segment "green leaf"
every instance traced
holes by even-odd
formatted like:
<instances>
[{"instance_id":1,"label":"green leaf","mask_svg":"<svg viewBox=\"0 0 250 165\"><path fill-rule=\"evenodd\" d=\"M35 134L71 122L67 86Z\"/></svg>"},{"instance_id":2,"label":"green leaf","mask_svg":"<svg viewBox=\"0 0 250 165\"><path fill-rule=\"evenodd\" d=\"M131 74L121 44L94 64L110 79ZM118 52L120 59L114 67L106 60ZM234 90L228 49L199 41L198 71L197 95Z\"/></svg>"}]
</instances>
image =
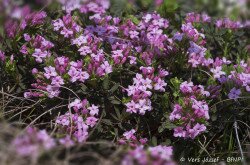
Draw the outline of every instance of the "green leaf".
<instances>
[{"instance_id":1,"label":"green leaf","mask_svg":"<svg viewBox=\"0 0 250 165\"><path fill-rule=\"evenodd\" d=\"M132 22L136 25L137 25L141 22L137 19L138 18L133 15L129 15L128 18L130 18Z\"/></svg>"},{"instance_id":2,"label":"green leaf","mask_svg":"<svg viewBox=\"0 0 250 165\"><path fill-rule=\"evenodd\" d=\"M107 77L105 77L103 83L104 84L102 84L104 89L107 90L109 89L109 78Z\"/></svg>"},{"instance_id":3,"label":"green leaf","mask_svg":"<svg viewBox=\"0 0 250 165\"><path fill-rule=\"evenodd\" d=\"M153 136L151 141L153 146L157 146L157 138L154 136Z\"/></svg>"},{"instance_id":4,"label":"green leaf","mask_svg":"<svg viewBox=\"0 0 250 165\"><path fill-rule=\"evenodd\" d=\"M106 119L102 119L102 123L104 123L108 125L112 125L112 122L110 120Z\"/></svg>"},{"instance_id":5,"label":"green leaf","mask_svg":"<svg viewBox=\"0 0 250 165\"><path fill-rule=\"evenodd\" d=\"M111 93L114 93L118 88L120 84L118 83L116 83L110 90Z\"/></svg>"},{"instance_id":6,"label":"green leaf","mask_svg":"<svg viewBox=\"0 0 250 165\"><path fill-rule=\"evenodd\" d=\"M117 100L112 100L111 103L115 105L117 105L121 104L121 102Z\"/></svg>"},{"instance_id":7,"label":"green leaf","mask_svg":"<svg viewBox=\"0 0 250 165\"><path fill-rule=\"evenodd\" d=\"M114 106L115 111L118 119L121 119L121 115L120 111L118 107Z\"/></svg>"}]
</instances>

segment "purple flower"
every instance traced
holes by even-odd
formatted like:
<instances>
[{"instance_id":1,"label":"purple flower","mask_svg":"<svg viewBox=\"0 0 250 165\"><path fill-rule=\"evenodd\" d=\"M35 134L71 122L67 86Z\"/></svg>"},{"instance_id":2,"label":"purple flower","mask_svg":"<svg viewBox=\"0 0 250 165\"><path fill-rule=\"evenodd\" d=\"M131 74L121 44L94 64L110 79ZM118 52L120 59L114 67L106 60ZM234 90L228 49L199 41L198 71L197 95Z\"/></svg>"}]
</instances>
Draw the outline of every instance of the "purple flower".
<instances>
[{"instance_id":1,"label":"purple flower","mask_svg":"<svg viewBox=\"0 0 250 165\"><path fill-rule=\"evenodd\" d=\"M222 71L222 67L220 66L215 67L217 68L213 68L209 70L214 74L214 78L217 79L218 79L223 75L225 75L225 72Z\"/></svg>"},{"instance_id":2,"label":"purple flower","mask_svg":"<svg viewBox=\"0 0 250 165\"><path fill-rule=\"evenodd\" d=\"M78 110L82 108L82 103L80 99L75 99L73 102L68 105L69 108L73 108L72 107L77 109Z\"/></svg>"},{"instance_id":3,"label":"purple flower","mask_svg":"<svg viewBox=\"0 0 250 165\"><path fill-rule=\"evenodd\" d=\"M173 112L170 114L169 119L172 121L176 120L177 118L177 120L181 119L182 114L181 116L182 107L178 104L175 104L174 107Z\"/></svg>"},{"instance_id":4,"label":"purple flower","mask_svg":"<svg viewBox=\"0 0 250 165\"><path fill-rule=\"evenodd\" d=\"M187 136L187 132L182 128L184 127L177 127L175 128L174 129L174 137L181 137L186 138Z\"/></svg>"},{"instance_id":5,"label":"purple flower","mask_svg":"<svg viewBox=\"0 0 250 165\"><path fill-rule=\"evenodd\" d=\"M126 112L131 113L137 113L137 110L135 106L136 106L136 104L133 100L125 104L127 108L126 111Z\"/></svg>"},{"instance_id":6,"label":"purple flower","mask_svg":"<svg viewBox=\"0 0 250 165\"><path fill-rule=\"evenodd\" d=\"M57 77L53 77L52 80L51 84L59 87L62 85L64 85L64 80L60 77L62 76L55 76Z\"/></svg>"},{"instance_id":7,"label":"purple flower","mask_svg":"<svg viewBox=\"0 0 250 165\"><path fill-rule=\"evenodd\" d=\"M86 124L90 126L90 127L94 127L95 126L97 121L98 121L98 119L94 117L87 117L86 122Z\"/></svg>"},{"instance_id":8,"label":"purple flower","mask_svg":"<svg viewBox=\"0 0 250 165\"><path fill-rule=\"evenodd\" d=\"M135 31L130 31L129 34L131 39L138 39L139 37L138 38L139 32Z\"/></svg>"},{"instance_id":9,"label":"purple flower","mask_svg":"<svg viewBox=\"0 0 250 165\"><path fill-rule=\"evenodd\" d=\"M187 132L188 132L188 136L192 139L193 139L201 133L205 131L206 130L206 126L203 124L201 124L197 123L192 129L188 129Z\"/></svg>"},{"instance_id":10,"label":"purple flower","mask_svg":"<svg viewBox=\"0 0 250 165\"><path fill-rule=\"evenodd\" d=\"M46 88L47 93L48 91L48 97L50 98L57 97L59 95L60 91L59 92L59 87L48 85Z\"/></svg>"},{"instance_id":11,"label":"purple flower","mask_svg":"<svg viewBox=\"0 0 250 165\"><path fill-rule=\"evenodd\" d=\"M241 94L241 90L240 89L236 89L235 87L231 89L229 94L228 95L229 98L232 99L237 100Z\"/></svg>"},{"instance_id":12,"label":"purple flower","mask_svg":"<svg viewBox=\"0 0 250 165\"><path fill-rule=\"evenodd\" d=\"M64 24L62 20L60 19L56 19L58 20L54 20L52 23L54 27L54 29L55 31L59 31L60 28L64 27Z\"/></svg>"},{"instance_id":13,"label":"purple flower","mask_svg":"<svg viewBox=\"0 0 250 165\"><path fill-rule=\"evenodd\" d=\"M103 75L108 74L112 72L112 66L107 62L109 61L104 61L103 65L102 63L101 65L97 70L97 74L100 76L105 76Z\"/></svg>"},{"instance_id":14,"label":"purple flower","mask_svg":"<svg viewBox=\"0 0 250 165\"><path fill-rule=\"evenodd\" d=\"M20 50L20 52L26 55L28 54L28 47L25 45L23 45Z\"/></svg>"},{"instance_id":15,"label":"purple flower","mask_svg":"<svg viewBox=\"0 0 250 165\"><path fill-rule=\"evenodd\" d=\"M176 40L181 41L183 37L184 34L178 32L174 34L173 39Z\"/></svg>"},{"instance_id":16,"label":"purple flower","mask_svg":"<svg viewBox=\"0 0 250 165\"><path fill-rule=\"evenodd\" d=\"M88 54L91 54L92 52L92 51L89 46L83 46L79 48L81 49L77 50L80 52L80 55L85 56Z\"/></svg>"},{"instance_id":17,"label":"purple flower","mask_svg":"<svg viewBox=\"0 0 250 165\"><path fill-rule=\"evenodd\" d=\"M18 28L18 22L11 20L7 20L9 21L6 21L5 25L5 29L8 37L13 38L14 38L17 32Z\"/></svg>"},{"instance_id":18,"label":"purple flower","mask_svg":"<svg viewBox=\"0 0 250 165\"><path fill-rule=\"evenodd\" d=\"M89 128L84 122L82 118L82 117L79 116L75 122L77 130L74 132L74 136L76 137L78 142L80 143L85 141L87 139L88 135L88 128Z\"/></svg>"},{"instance_id":19,"label":"purple flower","mask_svg":"<svg viewBox=\"0 0 250 165\"><path fill-rule=\"evenodd\" d=\"M89 114L92 116L98 115L99 111L99 108L97 106L93 105L89 107L88 108L89 112L90 110Z\"/></svg>"},{"instance_id":20,"label":"purple flower","mask_svg":"<svg viewBox=\"0 0 250 165\"><path fill-rule=\"evenodd\" d=\"M82 81L80 82L85 82L85 80L89 79L90 75L85 71L82 71L82 63L71 62L71 66L68 72L68 74L71 78L70 79L71 82Z\"/></svg>"},{"instance_id":21,"label":"purple flower","mask_svg":"<svg viewBox=\"0 0 250 165\"><path fill-rule=\"evenodd\" d=\"M25 41L29 42L31 39L30 35L26 33L25 32L24 37Z\"/></svg>"},{"instance_id":22,"label":"purple flower","mask_svg":"<svg viewBox=\"0 0 250 165\"><path fill-rule=\"evenodd\" d=\"M57 57L54 62L55 62L55 67L57 71L61 74L64 74L65 73L69 62L69 58L67 57L61 56L63 57Z\"/></svg>"},{"instance_id":23,"label":"purple flower","mask_svg":"<svg viewBox=\"0 0 250 165\"><path fill-rule=\"evenodd\" d=\"M5 53L0 50L0 59L1 61L5 61Z\"/></svg>"},{"instance_id":24,"label":"purple flower","mask_svg":"<svg viewBox=\"0 0 250 165\"><path fill-rule=\"evenodd\" d=\"M46 12L42 11L38 12L37 12L32 15L32 18L31 23L33 26L36 25L43 24L44 20L45 19L47 15Z\"/></svg>"},{"instance_id":25,"label":"purple flower","mask_svg":"<svg viewBox=\"0 0 250 165\"><path fill-rule=\"evenodd\" d=\"M35 49L35 52L31 55L36 58L36 62L41 63L43 62L43 58L44 59L48 56L50 56L50 53L47 51L43 51L40 49Z\"/></svg>"},{"instance_id":26,"label":"purple flower","mask_svg":"<svg viewBox=\"0 0 250 165\"><path fill-rule=\"evenodd\" d=\"M46 151L52 149L55 145L55 141L49 136L45 130L38 130L34 128L29 127L25 132L25 134L20 135L12 141L12 145L15 149L18 155L22 156L27 157L37 158L41 151Z\"/></svg>"},{"instance_id":27,"label":"purple flower","mask_svg":"<svg viewBox=\"0 0 250 165\"><path fill-rule=\"evenodd\" d=\"M68 134L66 137L59 139L59 143L63 145L67 148L68 148L74 145L74 140L73 142Z\"/></svg>"},{"instance_id":28,"label":"purple flower","mask_svg":"<svg viewBox=\"0 0 250 165\"><path fill-rule=\"evenodd\" d=\"M217 20L216 23L216 27L218 28L222 27L223 23L223 21L221 20Z\"/></svg>"},{"instance_id":29,"label":"purple flower","mask_svg":"<svg viewBox=\"0 0 250 165\"><path fill-rule=\"evenodd\" d=\"M127 140L131 140L131 139L134 135L135 132L137 132L133 129L129 131L123 133L123 135Z\"/></svg>"},{"instance_id":30,"label":"purple flower","mask_svg":"<svg viewBox=\"0 0 250 165\"><path fill-rule=\"evenodd\" d=\"M44 76L48 79L52 78L53 77L57 76L57 73L54 67L50 66L44 68L45 71Z\"/></svg>"},{"instance_id":31,"label":"purple flower","mask_svg":"<svg viewBox=\"0 0 250 165\"><path fill-rule=\"evenodd\" d=\"M88 43L88 39L87 36L81 35L77 38L72 40L72 44L74 44L78 46L82 46L83 44L87 44Z\"/></svg>"},{"instance_id":32,"label":"purple flower","mask_svg":"<svg viewBox=\"0 0 250 165\"><path fill-rule=\"evenodd\" d=\"M56 118L56 123L61 125L64 126L69 126L70 124L70 114L68 113L65 114L60 116Z\"/></svg>"},{"instance_id":33,"label":"purple flower","mask_svg":"<svg viewBox=\"0 0 250 165\"><path fill-rule=\"evenodd\" d=\"M165 81L159 78L155 84L154 85L154 89L157 90L164 92L165 92L164 86L165 88L167 84L166 82L165 84Z\"/></svg>"},{"instance_id":34,"label":"purple flower","mask_svg":"<svg viewBox=\"0 0 250 165\"><path fill-rule=\"evenodd\" d=\"M150 147L149 147L148 151L149 150L151 155L156 158L161 158L163 160L171 160L171 158L173 154L173 148L171 147L164 146L158 145L160 146Z\"/></svg>"},{"instance_id":35,"label":"purple flower","mask_svg":"<svg viewBox=\"0 0 250 165\"><path fill-rule=\"evenodd\" d=\"M34 75L38 73L38 69L37 68L33 68L32 71L33 76Z\"/></svg>"},{"instance_id":36,"label":"purple flower","mask_svg":"<svg viewBox=\"0 0 250 165\"><path fill-rule=\"evenodd\" d=\"M194 82L189 82L189 83L187 81L183 82L180 86L180 89L182 93L186 94L187 93L192 93L193 91L192 87L194 86L193 83Z\"/></svg>"}]
</instances>

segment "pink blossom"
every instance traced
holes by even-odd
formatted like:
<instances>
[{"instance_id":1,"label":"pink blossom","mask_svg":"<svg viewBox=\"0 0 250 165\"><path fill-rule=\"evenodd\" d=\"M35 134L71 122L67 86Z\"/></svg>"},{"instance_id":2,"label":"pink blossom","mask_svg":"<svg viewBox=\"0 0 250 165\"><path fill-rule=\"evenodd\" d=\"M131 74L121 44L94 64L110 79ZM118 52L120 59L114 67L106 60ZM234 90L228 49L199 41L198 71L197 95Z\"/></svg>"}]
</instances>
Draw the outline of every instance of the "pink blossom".
<instances>
[{"instance_id":1,"label":"pink blossom","mask_svg":"<svg viewBox=\"0 0 250 165\"><path fill-rule=\"evenodd\" d=\"M57 76L57 73L54 67L50 66L44 68L45 71L44 76L48 79L52 78L53 77Z\"/></svg>"},{"instance_id":2,"label":"pink blossom","mask_svg":"<svg viewBox=\"0 0 250 165\"><path fill-rule=\"evenodd\" d=\"M88 110L91 112L89 112L91 116L93 116L98 115L99 111L99 110L98 106L93 105L89 107L88 106Z\"/></svg>"},{"instance_id":3,"label":"pink blossom","mask_svg":"<svg viewBox=\"0 0 250 165\"><path fill-rule=\"evenodd\" d=\"M134 135L135 132L137 132L133 129L124 133L123 132L123 136L128 140L132 140L131 139Z\"/></svg>"},{"instance_id":4,"label":"pink blossom","mask_svg":"<svg viewBox=\"0 0 250 165\"><path fill-rule=\"evenodd\" d=\"M87 117L86 122L86 124L90 126L90 127L94 127L95 126L98 119L94 117Z\"/></svg>"},{"instance_id":5,"label":"pink blossom","mask_svg":"<svg viewBox=\"0 0 250 165\"><path fill-rule=\"evenodd\" d=\"M209 70L213 73L214 78L217 79L221 77L223 75L225 75L225 72L222 71L222 67L220 66L215 67L217 68L213 68Z\"/></svg>"}]
</instances>

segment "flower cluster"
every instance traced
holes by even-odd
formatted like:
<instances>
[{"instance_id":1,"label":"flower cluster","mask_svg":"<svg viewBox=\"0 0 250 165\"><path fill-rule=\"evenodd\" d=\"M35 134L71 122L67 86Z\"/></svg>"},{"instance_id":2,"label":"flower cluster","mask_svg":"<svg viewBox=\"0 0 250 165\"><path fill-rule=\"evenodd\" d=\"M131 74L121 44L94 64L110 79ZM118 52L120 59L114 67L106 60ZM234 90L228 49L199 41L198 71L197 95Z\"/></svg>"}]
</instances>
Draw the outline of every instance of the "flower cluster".
<instances>
[{"instance_id":1,"label":"flower cluster","mask_svg":"<svg viewBox=\"0 0 250 165\"><path fill-rule=\"evenodd\" d=\"M209 92L204 90L204 87L200 85L195 85L191 82L186 82L185 80L180 86L180 90L184 95L185 96L183 100L182 104L175 104L172 112L169 117L170 120L178 125L174 130L174 136L177 137L190 138L194 139L198 135L206 130L206 126L204 124L205 121L209 119L209 109L208 105L205 100L201 100L201 98L210 96Z\"/></svg>"},{"instance_id":2,"label":"flower cluster","mask_svg":"<svg viewBox=\"0 0 250 165\"><path fill-rule=\"evenodd\" d=\"M123 160L122 159L122 164L126 165L128 164L132 164L134 163L142 165L151 164L162 164L166 163L170 164L174 164L172 160L173 150L174 149L170 146L164 146L160 145L153 147L147 147L146 149L145 144L147 143L147 139L146 138L142 138L138 139L135 134L137 132L133 129L131 130L123 133L123 137L117 142L122 145L129 145L131 148L125 156Z\"/></svg>"},{"instance_id":3,"label":"flower cluster","mask_svg":"<svg viewBox=\"0 0 250 165\"><path fill-rule=\"evenodd\" d=\"M54 31L57 31L66 38L71 38L82 30L81 27L74 22L72 16L68 14L68 15L63 16L63 17L61 20L60 18L56 20L53 21Z\"/></svg>"},{"instance_id":4,"label":"flower cluster","mask_svg":"<svg viewBox=\"0 0 250 165\"><path fill-rule=\"evenodd\" d=\"M46 12L42 11L38 12L34 12L29 14L25 16L25 17L21 22L20 27L23 31L28 25L32 26L35 26L40 25L44 23L45 19L47 16Z\"/></svg>"},{"instance_id":5,"label":"flower cluster","mask_svg":"<svg viewBox=\"0 0 250 165\"><path fill-rule=\"evenodd\" d=\"M198 14L193 12L191 13L187 13L186 16L185 21L188 23L193 23L191 24L196 23L202 23L209 22L211 21L211 17L206 14Z\"/></svg>"},{"instance_id":6,"label":"flower cluster","mask_svg":"<svg viewBox=\"0 0 250 165\"><path fill-rule=\"evenodd\" d=\"M35 27L39 25L42 25L45 21L45 19L47 16L46 12L42 11L38 12L31 12L29 7L25 6L27 7L19 8L16 10L10 16L13 18L5 22L5 29L7 33L7 36L11 38L15 37L15 36L18 32L23 30L27 27L29 26L31 27ZM20 19L18 20L15 19Z\"/></svg>"},{"instance_id":7,"label":"flower cluster","mask_svg":"<svg viewBox=\"0 0 250 165\"><path fill-rule=\"evenodd\" d=\"M188 139L194 139L207 130L207 123L210 119L209 112L209 103L228 98L234 101L239 101L239 98L250 92L250 66L239 56L245 56L245 51L240 52L237 61L232 58L235 54L231 53L231 45L225 48L223 56L216 54L217 46L209 43L211 37L207 36L207 29L212 28L215 33L226 31L220 38L224 42L224 37L234 40L233 33L241 29L242 25L229 19L214 20L205 14L188 13L183 22L168 20L161 16L156 12L143 13L135 16L131 15L122 18L110 15L114 11L107 12L111 3L107 0L57 0L61 6L63 10L50 17L51 12L34 12L28 7L23 6L7 14L11 19L5 23L6 42L1 43L0 62L4 67L3 71L11 71L23 85L26 80L31 83L29 89L24 94L25 98L38 97L45 102L51 99L63 102L69 101L68 111L64 110L55 120L55 132L58 142L66 147L70 147L78 143L84 143L90 135L89 130L97 128L92 135L100 135L106 139L116 138L120 131L115 129L115 134L112 129L117 122L113 120L119 120L119 128L123 129L127 126L137 124L136 128L146 128L146 123L150 132L155 133L155 129L146 122L152 122L157 127L161 119L166 120L167 112L161 111L152 112L154 118L144 120L143 115L138 118L137 114L144 115L155 109L166 109L170 106L169 101L174 101L173 110L168 119L175 125L173 136ZM148 134L143 134L147 139L136 135L136 131L133 129L124 133L118 141L119 147L124 148L128 151L121 164L139 164L143 165L150 164L176 164L172 161L173 147L160 145L152 147L148 146ZM26 134L19 137L12 144L21 156L32 155L36 157L44 150L48 150L55 146L55 141L43 130L39 131L29 127ZM197 85L190 81L181 82L168 82L169 71L172 77L187 79L192 79ZM100 104L104 109L102 117L98 118L99 114L99 107L89 103L87 99ZM165 136L160 130L156 137L159 144L164 141ZM156 6L164 2L164 8L169 5L161 0L154 1ZM32 72L29 76L21 75L25 72ZM73 94L79 99L71 100ZM78 96L88 98L82 100ZM113 98L119 100L118 104ZM201 80L203 85L198 85ZM6 77L13 75L8 73ZM7 7L6 0L4 7ZM111 84L116 84L112 88Z\"/></svg>"},{"instance_id":8,"label":"flower cluster","mask_svg":"<svg viewBox=\"0 0 250 165\"><path fill-rule=\"evenodd\" d=\"M66 132L66 134L65 138L61 139L60 142L61 143L67 146L73 142L74 141L70 140L70 136L73 135L75 140L80 143L85 141L88 137L88 132L89 128L91 128L95 126L98 120L99 119L95 117L99 115L99 109L97 106L93 105L90 106L87 100L86 99L82 100L76 99L71 103L69 104L68 108L74 110L74 113L68 112L61 116L57 117L56 122L58 124L61 126L61 131L65 134Z\"/></svg>"},{"instance_id":9,"label":"flower cluster","mask_svg":"<svg viewBox=\"0 0 250 165\"><path fill-rule=\"evenodd\" d=\"M223 28L234 29L241 28L242 26L242 25L238 20L237 22L233 21L228 18L224 18L226 19L220 19L216 20L216 23L215 24L217 28Z\"/></svg>"},{"instance_id":10,"label":"flower cluster","mask_svg":"<svg viewBox=\"0 0 250 165\"><path fill-rule=\"evenodd\" d=\"M107 9L108 9L110 5L110 1L108 0L93 0L95 1L87 0L58 0L58 2L62 4L62 9L66 11L67 13L71 13L71 11L78 9L83 13L87 13L91 12L96 13L102 14L100 13L105 13Z\"/></svg>"},{"instance_id":11,"label":"flower cluster","mask_svg":"<svg viewBox=\"0 0 250 165\"><path fill-rule=\"evenodd\" d=\"M164 92L167 84L164 80L163 78L169 74L166 70L159 68L159 73L156 77L154 74L154 68L150 67L140 67L141 70L143 74L139 74L137 73L135 78L133 78L133 85L130 85L126 90L128 94L128 96L132 97L131 101L125 104L127 108L126 112L133 113L140 113L138 114L144 115L146 111L151 111L152 109L151 104L150 97L152 94L151 90Z\"/></svg>"},{"instance_id":12,"label":"flower cluster","mask_svg":"<svg viewBox=\"0 0 250 165\"><path fill-rule=\"evenodd\" d=\"M157 164L161 165L162 164L174 165L177 164L172 161L173 150L171 146L164 146L160 145L153 147L145 148L141 145L142 146L137 146L135 149L129 150L127 154L125 156L122 161L122 165L133 164L145 165L148 164Z\"/></svg>"},{"instance_id":13,"label":"flower cluster","mask_svg":"<svg viewBox=\"0 0 250 165\"><path fill-rule=\"evenodd\" d=\"M228 95L229 98L232 99L237 99L242 93L242 91L250 92L250 68L247 63L243 62L245 61L240 61L240 63L235 65L234 65L230 63L221 65L220 67L217 67L218 71L214 73L214 77L218 79L221 84L234 84L234 86L230 91ZM225 71L222 71L222 67L223 67ZM232 65L227 65L230 64ZM226 72L227 70L227 74Z\"/></svg>"},{"instance_id":14,"label":"flower cluster","mask_svg":"<svg viewBox=\"0 0 250 165\"><path fill-rule=\"evenodd\" d=\"M234 30L239 28L246 27L247 25L247 23L243 23L239 21L234 21L229 19L229 18L226 18L222 19L216 19L214 23L217 28L223 28L230 29ZM193 13L189 13L186 15L185 22L194 24L195 23L210 23L211 21L211 17L210 17L206 14L200 14L192 12Z\"/></svg>"},{"instance_id":15,"label":"flower cluster","mask_svg":"<svg viewBox=\"0 0 250 165\"><path fill-rule=\"evenodd\" d=\"M41 63L45 61L45 59L51 56L51 54L50 49L54 47L54 44L42 37L43 36L37 35L33 37L32 38L29 34L25 33L24 36L24 40L27 42L21 47L20 52L24 54L24 55L28 55L31 54L35 59L37 63Z\"/></svg>"},{"instance_id":16,"label":"flower cluster","mask_svg":"<svg viewBox=\"0 0 250 165\"><path fill-rule=\"evenodd\" d=\"M44 151L52 149L55 145L56 144L53 138L51 138L45 130L38 130L34 128L30 127L25 131L25 133L17 137L12 141L12 145L18 154L25 157L27 156L35 158L35 157L39 156L40 153Z\"/></svg>"},{"instance_id":17,"label":"flower cluster","mask_svg":"<svg viewBox=\"0 0 250 165\"><path fill-rule=\"evenodd\" d=\"M118 141L120 145L124 145L126 144L130 146L131 147L136 147L141 145L145 145L147 142L148 141L147 138L140 138L138 139L135 135L136 131L133 129L129 131L123 133L123 137Z\"/></svg>"}]
</instances>

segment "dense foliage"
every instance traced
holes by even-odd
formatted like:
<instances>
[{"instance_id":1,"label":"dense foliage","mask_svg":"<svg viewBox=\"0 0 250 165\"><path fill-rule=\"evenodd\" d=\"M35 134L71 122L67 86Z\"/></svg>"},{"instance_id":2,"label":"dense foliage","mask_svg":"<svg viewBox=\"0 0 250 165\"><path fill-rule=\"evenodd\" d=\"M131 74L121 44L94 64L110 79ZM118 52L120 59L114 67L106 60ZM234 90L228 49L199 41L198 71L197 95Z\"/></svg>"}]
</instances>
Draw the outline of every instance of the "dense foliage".
<instances>
[{"instance_id":1,"label":"dense foliage","mask_svg":"<svg viewBox=\"0 0 250 165\"><path fill-rule=\"evenodd\" d=\"M195 161L186 158L208 158L212 161L227 161L231 157L241 157L235 162L244 163L249 159L249 148L250 92L249 23L246 16L234 11L230 17L211 17L203 12L189 12L186 2L169 0L110 1L106 0L45 1L27 2L18 6L8 0L3 0L0 7L2 24L0 50L0 84L2 97L0 106L1 128L0 141L7 149L0 149L0 156L5 164L18 162L23 165L28 162L53 164L61 162L92 164L178 164L179 160L189 163ZM16 157L12 158L12 153L17 153ZM207 12L216 13L208 8Z\"/></svg>"}]
</instances>

